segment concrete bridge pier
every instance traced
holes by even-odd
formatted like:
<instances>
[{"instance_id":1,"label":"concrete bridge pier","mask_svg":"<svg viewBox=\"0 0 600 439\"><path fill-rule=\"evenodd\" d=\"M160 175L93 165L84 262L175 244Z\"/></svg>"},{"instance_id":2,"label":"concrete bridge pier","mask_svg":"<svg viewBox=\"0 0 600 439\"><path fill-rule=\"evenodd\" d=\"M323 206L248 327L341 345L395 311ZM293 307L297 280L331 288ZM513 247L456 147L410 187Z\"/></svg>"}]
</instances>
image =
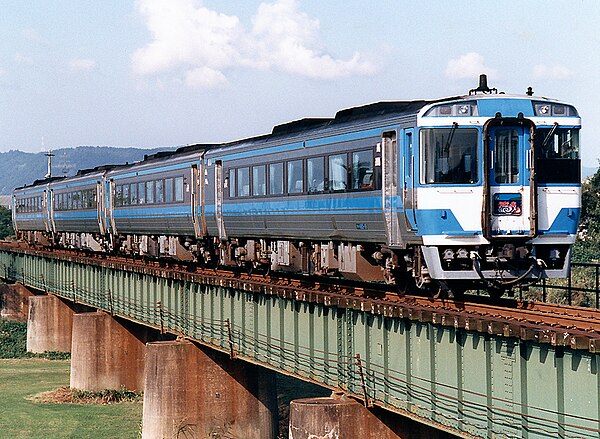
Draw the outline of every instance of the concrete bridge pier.
<instances>
[{"instance_id":1,"label":"concrete bridge pier","mask_svg":"<svg viewBox=\"0 0 600 439\"><path fill-rule=\"evenodd\" d=\"M31 295L28 299L29 303L28 309L27 332L27 351L34 353L42 353L48 351L67 352L71 352L72 332L73 316L78 307L53 295L43 295L35 296Z\"/></svg>"},{"instance_id":2,"label":"concrete bridge pier","mask_svg":"<svg viewBox=\"0 0 600 439\"><path fill-rule=\"evenodd\" d=\"M289 439L307 439L320 438L335 439L339 438L348 439L449 439L455 437L448 433L434 429L414 421L377 408L368 409L362 404L353 399L342 396L331 396L333 397L297 399L290 402Z\"/></svg>"},{"instance_id":3,"label":"concrete bridge pier","mask_svg":"<svg viewBox=\"0 0 600 439\"><path fill-rule=\"evenodd\" d=\"M0 283L0 318L2 318L15 321L26 322L28 318L29 301L29 297L35 295L23 285L19 283L9 284Z\"/></svg>"},{"instance_id":4,"label":"concrete bridge pier","mask_svg":"<svg viewBox=\"0 0 600 439\"><path fill-rule=\"evenodd\" d=\"M116 318L105 312L87 312L73 315L73 331L70 382L70 387L83 390L96 391L104 389L119 389L123 387L129 390L142 391L144 383L145 344L157 331L122 319Z\"/></svg>"},{"instance_id":5,"label":"concrete bridge pier","mask_svg":"<svg viewBox=\"0 0 600 439\"><path fill-rule=\"evenodd\" d=\"M240 361L232 360L226 355L197 345L188 341L172 341L148 343L146 353L146 377L144 393L142 437L146 439L168 437L217 437L237 439L274 439L277 431L277 408L275 378L274 372Z\"/></svg>"}]
</instances>

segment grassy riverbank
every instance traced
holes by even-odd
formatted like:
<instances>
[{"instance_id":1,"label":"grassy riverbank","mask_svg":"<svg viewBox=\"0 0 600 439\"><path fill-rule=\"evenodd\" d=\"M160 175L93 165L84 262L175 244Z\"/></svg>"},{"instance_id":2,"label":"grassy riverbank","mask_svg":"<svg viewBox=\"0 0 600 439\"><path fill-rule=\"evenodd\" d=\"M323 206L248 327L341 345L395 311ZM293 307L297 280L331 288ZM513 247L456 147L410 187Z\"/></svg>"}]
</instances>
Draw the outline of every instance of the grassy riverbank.
<instances>
[{"instance_id":1,"label":"grassy riverbank","mask_svg":"<svg viewBox=\"0 0 600 439\"><path fill-rule=\"evenodd\" d=\"M142 402L117 404L95 405L63 404L43 404L34 402L30 399L37 394L69 385L69 360L49 360L38 358L27 358L25 359L0 359L0 366L0 420L0 437L12 438L137 438L140 428L142 409Z\"/></svg>"}]
</instances>

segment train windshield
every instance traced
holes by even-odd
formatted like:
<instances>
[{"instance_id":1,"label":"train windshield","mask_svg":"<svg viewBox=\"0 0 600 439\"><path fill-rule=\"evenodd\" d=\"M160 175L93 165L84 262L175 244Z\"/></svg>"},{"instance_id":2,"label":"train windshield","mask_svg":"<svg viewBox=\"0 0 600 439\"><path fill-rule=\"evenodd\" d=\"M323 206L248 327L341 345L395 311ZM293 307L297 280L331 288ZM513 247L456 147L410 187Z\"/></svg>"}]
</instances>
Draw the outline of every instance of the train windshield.
<instances>
[{"instance_id":1,"label":"train windshield","mask_svg":"<svg viewBox=\"0 0 600 439\"><path fill-rule=\"evenodd\" d=\"M535 151L537 156L536 165L536 172L538 183L580 183L580 171L579 148L579 130L571 128L560 128L556 126L551 128L541 128L536 131L534 138Z\"/></svg>"},{"instance_id":2,"label":"train windshield","mask_svg":"<svg viewBox=\"0 0 600 439\"><path fill-rule=\"evenodd\" d=\"M474 129L465 129L455 127L451 128L434 128L421 130L421 153L422 159L421 182L427 184L472 184L478 182L478 131Z\"/></svg>"}]
</instances>

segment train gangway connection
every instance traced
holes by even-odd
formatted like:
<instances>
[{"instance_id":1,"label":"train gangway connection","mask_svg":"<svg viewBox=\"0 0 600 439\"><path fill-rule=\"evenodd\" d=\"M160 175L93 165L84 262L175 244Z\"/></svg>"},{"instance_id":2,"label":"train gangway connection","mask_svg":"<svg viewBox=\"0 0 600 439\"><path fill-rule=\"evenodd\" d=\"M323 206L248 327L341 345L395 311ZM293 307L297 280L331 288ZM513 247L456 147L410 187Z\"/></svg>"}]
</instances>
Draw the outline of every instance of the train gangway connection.
<instances>
[{"instance_id":1,"label":"train gangway connection","mask_svg":"<svg viewBox=\"0 0 600 439\"><path fill-rule=\"evenodd\" d=\"M4 281L21 283L29 288L94 308L166 333L172 333L225 353L233 358L313 382L358 399L366 406L377 406L461 437L528 438L600 438L600 315L597 310L589 310L581 317L577 308L564 308L565 314L536 313L535 306L527 305L494 314L448 301L444 307L431 299L410 299L394 302L386 298L318 291L291 285L275 285L254 277L235 275L226 277L171 268L164 264L132 262L122 258L96 257L28 249L2 244L0 248L0 276Z\"/></svg>"}]
</instances>

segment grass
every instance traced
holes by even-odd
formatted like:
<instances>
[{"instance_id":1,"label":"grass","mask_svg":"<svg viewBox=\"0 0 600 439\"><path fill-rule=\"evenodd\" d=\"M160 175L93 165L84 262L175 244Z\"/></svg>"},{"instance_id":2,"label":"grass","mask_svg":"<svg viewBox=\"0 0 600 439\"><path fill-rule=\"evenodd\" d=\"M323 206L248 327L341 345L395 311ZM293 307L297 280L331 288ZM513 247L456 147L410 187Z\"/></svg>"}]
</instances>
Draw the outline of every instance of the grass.
<instances>
[{"instance_id":1,"label":"grass","mask_svg":"<svg viewBox=\"0 0 600 439\"><path fill-rule=\"evenodd\" d=\"M98 405L64 404L42 404L30 400L37 394L54 390L69 385L70 362L65 360L49 360L38 358L27 358L23 359L0 359L0 438L58 438L137 438L139 434L142 414L142 402Z\"/></svg>"}]
</instances>

